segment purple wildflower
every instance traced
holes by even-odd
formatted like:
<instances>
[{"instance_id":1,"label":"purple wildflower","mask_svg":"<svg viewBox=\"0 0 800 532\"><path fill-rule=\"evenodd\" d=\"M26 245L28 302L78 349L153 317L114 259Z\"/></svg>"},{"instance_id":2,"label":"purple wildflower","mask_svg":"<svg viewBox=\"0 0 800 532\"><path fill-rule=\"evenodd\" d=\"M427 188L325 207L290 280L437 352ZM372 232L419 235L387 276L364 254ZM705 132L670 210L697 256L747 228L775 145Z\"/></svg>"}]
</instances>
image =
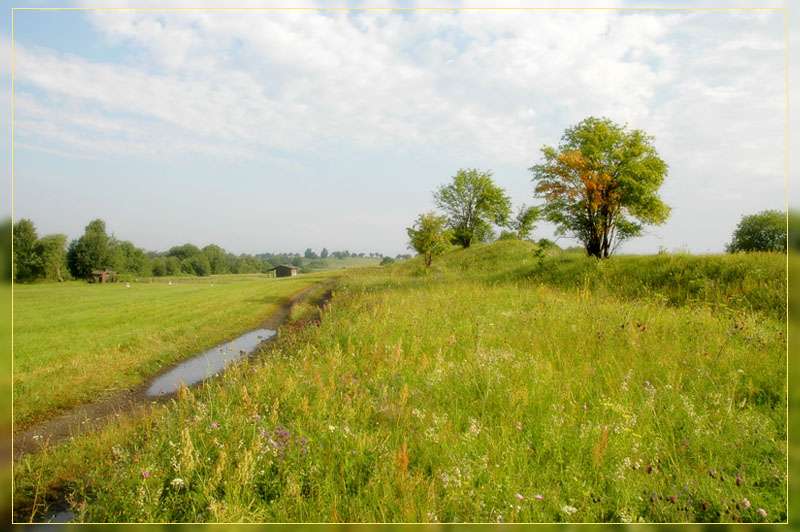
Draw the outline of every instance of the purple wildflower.
<instances>
[{"instance_id":1,"label":"purple wildflower","mask_svg":"<svg viewBox=\"0 0 800 532\"><path fill-rule=\"evenodd\" d=\"M645 382L644 380L644 385L645 387L649 387L650 386L650 382L646 380Z\"/></svg>"},{"instance_id":2,"label":"purple wildflower","mask_svg":"<svg viewBox=\"0 0 800 532\"><path fill-rule=\"evenodd\" d=\"M520 500L523 500L524 498L524 496L519 493L515 494L515 497Z\"/></svg>"},{"instance_id":3,"label":"purple wildflower","mask_svg":"<svg viewBox=\"0 0 800 532\"><path fill-rule=\"evenodd\" d=\"M757 511L757 513L761 515L762 517L766 518L767 514L766 510L762 509L764 508L759 508Z\"/></svg>"},{"instance_id":4,"label":"purple wildflower","mask_svg":"<svg viewBox=\"0 0 800 532\"><path fill-rule=\"evenodd\" d=\"M534 495L534 499L539 500L543 500L543 496L539 494L535 494L537 495Z\"/></svg>"},{"instance_id":5,"label":"purple wildflower","mask_svg":"<svg viewBox=\"0 0 800 532\"><path fill-rule=\"evenodd\" d=\"M218 426L215 422L212 422L210 426L211 429L215 429L219 427Z\"/></svg>"},{"instance_id":6,"label":"purple wildflower","mask_svg":"<svg viewBox=\"0 0 800 532\"><path fill-rule=\"evenodd\" d=\"M142 471L141 476L142 478L146 479L150 477L150 475L148 471Z\"/></svg>"}]
</instances>

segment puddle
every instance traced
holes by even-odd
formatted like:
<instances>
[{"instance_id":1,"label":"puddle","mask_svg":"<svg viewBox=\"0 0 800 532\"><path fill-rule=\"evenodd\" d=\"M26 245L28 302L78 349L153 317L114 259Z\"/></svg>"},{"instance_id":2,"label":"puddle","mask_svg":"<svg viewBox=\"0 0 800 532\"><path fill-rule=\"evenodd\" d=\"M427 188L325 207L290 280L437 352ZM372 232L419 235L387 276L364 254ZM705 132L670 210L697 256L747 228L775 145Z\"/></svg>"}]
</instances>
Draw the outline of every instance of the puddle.
<instances>
[{"instance_id":1,"label":"puddle","mask_svg":"<svg viewBox=\"0 0 800 532\"><path fill-rule=\"evenodd\" d=\"M224 367L229 366L245 357L249 356L258 344L275 335L275 331L270 329L259 329L247 333L231 341L210 349L183 362L170 371L156 378L146 392L147 397L152 397L176 392L181 382L187 387L202 381L218 372Z\"/></svg>"},{"instance_id":2,"label":"puddle","mask_svg":"<svg viewBox=\"0 0 800 532\"><path fill-rule=\"evenodd\" d=\"M49 515L46 519L40 520L34 520L34 523L43 524L58 524L71 523L75 516L74 512L67 510L62 510Z\"/></svg>"}]
</instances>

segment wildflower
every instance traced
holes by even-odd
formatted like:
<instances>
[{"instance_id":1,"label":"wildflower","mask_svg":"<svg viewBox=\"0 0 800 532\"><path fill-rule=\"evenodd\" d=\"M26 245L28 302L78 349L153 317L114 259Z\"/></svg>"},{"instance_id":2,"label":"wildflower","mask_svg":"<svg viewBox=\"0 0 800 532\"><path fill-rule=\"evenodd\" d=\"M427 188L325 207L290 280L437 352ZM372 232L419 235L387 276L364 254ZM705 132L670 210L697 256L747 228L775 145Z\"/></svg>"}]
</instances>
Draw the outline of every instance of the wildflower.
<instances>
[{"instance_id":1,"label":"wildflower","mask_svg":"<svg viewBox=\"0 0 800 532\"><path fill-rule=\"evenodd\" d=\"M523 500L524 498L524 496L519 493L515 494L515 497L520 500Z\"/></svg>"},{"instance_id":2,"label":"wildflower","mask_svg":"<svg viewBox=\"0 0 800 532\"><path fill-rule=\"evenodd\" d=\"M145 479L149 478L150 476L149 472L148 471L144 471L141 473L141 477Z\"/></svg>"},{"instance_id":3,"label":"wildflower","mask_svg":"<svg viewBox=\"0 0 800 532\"><path fill-rule=\"evenodd\" d=\"M741 485L743 481L739 474L738 476L737 474L736 479L736 485L739 486Z\"/></svg>"},{"instance_id":4,"label":"wildflower","mask_svg":"<svg viewBox=\"0 0 800 532\"><path fill-rule=\"evenodd\" d=\"M577 512L577 508L567 505L566 505L561 508L561 511L571 516L573 514Z\"/></svg>"},{"instance_id":5,"label":"wildflower","mask_svg":"<svg viewBox=\"0 0 800 532\"><path fill-rule=\"evenodd\" d=\"M744 500L743 498L742 505L744 509L746 509L750 508L751 504L750 502L746 497Z\"/></svg>"},{"instance_id":6,"label":"wildflower","mask_svg":"<svg viewBox=\"0 0 800 532\"><path fill-rule=\"evenodd\" d=\"M645 387L649 387L650 386L650 382L646 380L645 382L644 380L644 385Z\"/></svg>"},{"instance_id":7,"label":"wildflower","mask_svg":"<svg viewBox=\"0 0 800 532\"><path fill-rule=\"evenodd\" d=\"M178 487L182 487L184 486L184 482L182 478L176 477L171 481L171 485L174 486Z\"/></svg>"},{"instance_id":8,"label":"wildflower","mask_svg":"<svg viewBox=\"0 0 800 532\"><path fill-rule=\"evenodd\" d=\"M682 363L683 365L687 365L687 361L685 360L683 360Z\"/></svg>"},{"instance_id":9,"label":"wildflower","mask_svg":"<svg viewBox=\"0 0 800 532\"><path fill-rule=\"evenodd\" d=\"M537 495L534 495L534 499L539 500L543 500L543 496L539 494L535 494Z\"/></svg>"},{"instance_id":10,"label":"wildflower","mask_svg":"<svg viewBox=\"0 0 800 532\"><path fill-rule=\"evenodd\" d=\"M210 426L211 429L215 429L219 426L214 422L212 422Z\"/></svg>"},{"instance_id":11,"label":"wildflower","mask_svg":"<svg viewBox=\"0 0 800 532\"><path fill-rule=\"evenodd\" d=\"M497 521L498 523L502 523L503 521L503 517L502 515L498 515L497 517Z\"/></svg>"},{"instance_id":12,"label":"wildflower","mask_svg":"<svg viewBox=\"0 0 800 532\"><path fill-rule=\"evenodd\" d=\"M588 410L587 404L585 402L583 406L584 410Z\"/></svg>"},{"instance_id":13,"label":"wildflower","mask_svg":"<svg viewBox=\"0 0 800 532\"><path fill-rule=\"evenodd\" d=\"M766 518L767 514L767 513L763 508L759 508L757 511L757 513L761 515L762 517Z\"/></svg>"},{"instance_id":14,"label":"wildflower","mask_svg":"<svg viewBox=\"0 0 800 532\"><path fill-rule=\"evenodd\" d=\"M517 431L518 430L522 430L522 426L521 422L518 422L516 426Z\"/></svg>"},{"instance_id":15,"label":"wildflower","mask_svg":"<svg viewBox=\"0 0 800 532\"><path fill-rule=\"evenodd\" d=\"M335 431L336 427L333 425L329 425L328 429L331 431Z\"/></svg>"}]
</instances>

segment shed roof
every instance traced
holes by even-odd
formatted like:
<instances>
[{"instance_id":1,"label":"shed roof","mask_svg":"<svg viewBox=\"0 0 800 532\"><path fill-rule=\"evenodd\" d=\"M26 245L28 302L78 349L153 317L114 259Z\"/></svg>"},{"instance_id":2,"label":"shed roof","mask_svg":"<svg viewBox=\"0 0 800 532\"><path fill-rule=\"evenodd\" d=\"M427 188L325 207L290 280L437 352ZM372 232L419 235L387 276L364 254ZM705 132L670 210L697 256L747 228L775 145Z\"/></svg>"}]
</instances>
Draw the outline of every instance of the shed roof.
<instances>
[{"instance_id":1,"label":"shed roof","mask_svg":"<svg viewBox=\"0 0 800 532\"><path fill-rule=\"evenodd\" d=\"M284 268L295 269L295 270L299 268L298 267L293 265L281 264L265 271L271 271L275 270L280 267Z\"/></svg>"}]
</instances>

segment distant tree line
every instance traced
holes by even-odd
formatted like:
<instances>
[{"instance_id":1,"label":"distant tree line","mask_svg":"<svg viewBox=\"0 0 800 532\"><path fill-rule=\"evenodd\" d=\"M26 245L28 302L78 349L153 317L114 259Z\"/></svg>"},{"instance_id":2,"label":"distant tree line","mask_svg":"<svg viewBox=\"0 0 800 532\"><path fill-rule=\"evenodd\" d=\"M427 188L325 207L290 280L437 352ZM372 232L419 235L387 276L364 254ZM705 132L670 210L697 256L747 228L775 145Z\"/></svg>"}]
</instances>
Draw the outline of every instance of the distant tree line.
<instances>
[{"instance_id":1,"label":"distant tree line","mask_svg":"<svg viewBox=\"0 0 800 532\"><path fill-rule=\"evenodd\" d=\"M369 257L384 258L381 253L352 253L348 250L329 253L325 247L318 256L310 247L303 255L296 253L263 253L254 255L229 253L216 244L209 244L202 249L190 243L175 246L164 252L146 251L125 240L119 240L113 234L109 235L104 221L99 219L91 221L86 227L83 235L67 244L67 235L55 234L38 237L34 223L29 219L21 219L12 225L13 253L13 279L18 282L29 282L41 280L93 279L92 271L109 269L123 275L136 277L190 275L202 276L224 274L264 273L280 264L292 264L305 272L329 267L326 258ZM398 259L411 257L398 255Z\"/></svg>"}]
</instances>

